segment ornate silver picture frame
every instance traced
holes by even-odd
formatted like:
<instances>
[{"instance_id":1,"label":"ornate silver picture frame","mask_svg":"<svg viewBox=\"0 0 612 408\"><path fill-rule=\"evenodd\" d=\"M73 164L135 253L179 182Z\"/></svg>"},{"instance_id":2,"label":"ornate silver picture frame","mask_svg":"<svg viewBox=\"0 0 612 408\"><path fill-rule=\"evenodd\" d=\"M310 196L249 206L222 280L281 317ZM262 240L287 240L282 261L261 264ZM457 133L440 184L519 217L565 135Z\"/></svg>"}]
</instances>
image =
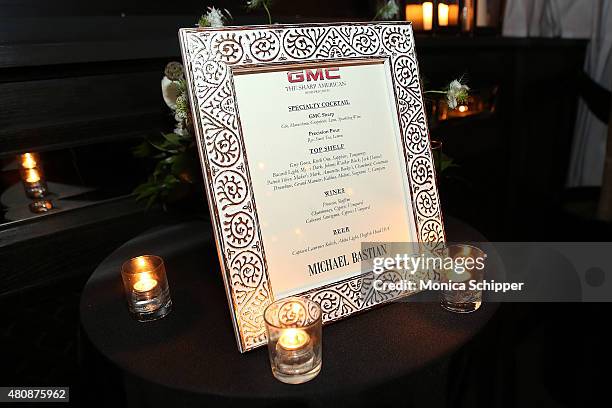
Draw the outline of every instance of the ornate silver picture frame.
<instances>
[{"instance_id":1,"label":"ornate silver picture frame","mask_svg":"<svg viewBox=\"0 0 612 408\"><path fill-rule=\"evenodd\" d=\"M266 343L263 311L274 299L260 226L237 104L234 77L235 70L270 67L280 64L344 61L354 59L384 59L387 63L392 84L410 193L412 214L419 243L434 247L445 241L445 236L425 113L412 29L409 23L380 23L323 24L228 27L213 29L182 28L179 33L194 124L220 262L238 345L242 353ZM380 294L367 285L373 278L371 271L360 275L327 284L299 294L321 303L324 323L334 321L407 295L403 293Z\"/></svg>"}]
</instances>

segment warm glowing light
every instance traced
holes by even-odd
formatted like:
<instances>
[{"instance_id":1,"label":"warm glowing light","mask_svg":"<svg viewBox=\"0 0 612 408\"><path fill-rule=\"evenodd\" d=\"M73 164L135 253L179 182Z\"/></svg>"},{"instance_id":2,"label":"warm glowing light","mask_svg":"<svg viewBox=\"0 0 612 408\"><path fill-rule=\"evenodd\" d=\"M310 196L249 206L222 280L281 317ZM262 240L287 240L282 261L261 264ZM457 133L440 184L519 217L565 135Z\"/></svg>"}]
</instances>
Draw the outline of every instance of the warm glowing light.
<instances>
[{"instance_id":1,"label":"warm glowing light","mask_svg":"<svg viewBox=\"0 0 612 408\"><path fill-rule=\"evenodd\" d=\"M142 270L142 269L147 267L147 263L145 257L141 256L137 258L136 257L136 262L139 268Z\"/></svg>"},{"instance_id":2,"label":"warm glowing light","mask_svg":"<svg viewBox=\"0 0 612 408\"><path fill-rule=\"evenodd\" d=\"M296 228L294 231L296 235L301 235L302 233L301 229L300 228Z\"/></svg>"},{"instance_id":3,"label":"warm glowing light","mask_svg":"<svg viewBox=\"0 0 612 408\"><path fill-rule=\"evenodd\" d=\"M22 167L28 169L32 169L38 166L35 158L33 154L29 153L26 153L21 156L22 160Z\"/></svg>"},{"instance_id":4,"label":"warm glowing light","mask_svg":"<svg viewBox=\"0 0 612 408\"><path fill-rule=\"evenodd\" d=\"M258 167L260 170L264 170L265 168L265 163L261 162L258 163Z\"/></svg>"},{"instance_id":5,"label":"warm glowing light","mask_svg":"<svg viewBox=\"0 0 612 408\"><path fill-rule=\"evenodd\" d=\"M407 4L405 10L406 20L412 23L414 30L423 30L423 12L421 4Z\"/></svg>"},{"instance_id":6,"label":"warm glowing light","mask_svg":"<svg viewBox=\"0 0 612 408\"><path fill-rule=\"evenodd\" d=\"M34 169L26 169L26 182L30 183L34 183L39 182L41 178L39 173L37 169L33 168Z\"/></svg>"},{"instance_id":7,"label":"warm glowing light","mask_svg":"<svg viewBox=\"0 0 612 408\"><path fill-rule=\"evenodd\" d=\"M440 26L448 26L449 22L449 7L447 4L441 3L438 6L438 22Z\"/></svg>"},{"instance_id":8,"label":"warm glowing light","mask_svg":"<svg viewBox=\"0 0 612 408\"><path fill-rule=\"evenodd\" d=\"M433 2L424 2L422 6L423 10L422 9L423 15L423 26L424 30L432 30L433 26Z\"/></svg>"},{"instance_id":9,"label":"warm glowing light","mask_svg":"<svg viewBox=\"0 0 612 408\"><path fill-rule=\"evenodd\" d=\"M463 113L469 110L469 108L468 107L464 105L461 105L457 107L458 111Z\"/></svg>"},{"instance_id":10,"label":"warm glowing light","mask_svg":"<svg viewBox=\"0 0 612 408\"><path fill-rule=\"evenodd\" d=\"M310 336L304 330L295 328L291 328L285 330L279 338L278 341L278 345L284 349L288 351L295 351L300 349L306 346L310 341Z\"/></svg>"},{"instance_id":11,"label":"warm glowing light","mask_svg":"<svg viewBox=\"0 0 612 408\"><path fill-rule=\"evenodd\" d=\"M53 205L51 202L47 200L42 200L44 201L34 202L39 204L37 205L45 210L49 210L53 209Z\"/></svg>"},{"instance_id":12,"label":"warm glowing light","mask_svg":"<svg viewBox=\"0 0 612 408\"><path fill-rule=\"evenodd\" d=\"M153 277L148 273L143 273L139 275L139 280L135 282L133 286L135 291L140 292L146 292L150 291L155 288L158 284L157 280L153 279Z\"/></svg>"},{"instance_id":13,"label":"warm glowing light","mask_svg":"<svg viewBox=\"0 0 612 408\"><path fill-rule=\"evenodd\" d=\"M449 5L449 25L453 26L457 26L459 22L459 5L457 4L453 4Z\"/></svg>"}]
</instances>

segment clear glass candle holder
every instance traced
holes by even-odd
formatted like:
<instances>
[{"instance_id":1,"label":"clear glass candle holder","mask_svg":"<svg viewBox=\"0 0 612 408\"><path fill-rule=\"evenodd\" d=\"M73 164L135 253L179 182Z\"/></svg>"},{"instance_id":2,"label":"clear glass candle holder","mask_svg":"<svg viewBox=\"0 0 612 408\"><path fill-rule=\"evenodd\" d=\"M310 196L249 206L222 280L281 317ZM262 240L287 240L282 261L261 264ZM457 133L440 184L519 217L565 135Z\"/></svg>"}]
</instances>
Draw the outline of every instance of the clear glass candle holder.
<instances>
[{"instance_id":1,"label":"clear glass candle holder","mask_svg":"<svg viewBox=\"0 0 612 408\"><path fill-rule=\"evenodd\" d=\"M169 290L164 263L162 258L152 255L146 255L133 258L123 264L121 273L128 305L129 310L135 319L141 322L155 320L162 318L168 314L172 308L172 303Z\"/></svg>"},{"instance_id":2,"label":"clear glass candle holder","mask_svg":"<svg viewBox=\"0 0 612 408\"><path fill-rule=\"evenodd\" d=\"M482 283L484 279L486 254L480 249L474 246L461 244L447 246L443 252L445 258L453 259L452 266L442 270L442 279L444 283L458 283L465 287L465 289L450 290L442 290L441 303L442 307L449 311L457 313L470 313L479 309L482 303L482 290L471 289L470 281L478 284ZM451 262L445 263L447 265L451 265Z\"/></svg>"},{"instance_id":3,"label":"clear glass candle holder","mask_svg":"<svg viewBox=\"0 0 612 408\"><path fill-rule=\"evenodd\" d=\"M38 167L31 168L20 168L21 177L26 195L30 198L36 199L45 197L48 193L48 189L42 168Z\"/></svg>"},{"instance_id":4,"label":"clear glass candle holder","mask_svg":"<svg viewBox=\"0 0 612 408\"><path fill-rule=\"evenodd\" d=\"M322 315L320 305L308 299L297 297L291 297L276 301L267 307L264 313L267 332L269 356L273 375L282 382L290 384L300 384L308 381L317 376L321 369L322 363Z\"/></svg>"}]
</instances>

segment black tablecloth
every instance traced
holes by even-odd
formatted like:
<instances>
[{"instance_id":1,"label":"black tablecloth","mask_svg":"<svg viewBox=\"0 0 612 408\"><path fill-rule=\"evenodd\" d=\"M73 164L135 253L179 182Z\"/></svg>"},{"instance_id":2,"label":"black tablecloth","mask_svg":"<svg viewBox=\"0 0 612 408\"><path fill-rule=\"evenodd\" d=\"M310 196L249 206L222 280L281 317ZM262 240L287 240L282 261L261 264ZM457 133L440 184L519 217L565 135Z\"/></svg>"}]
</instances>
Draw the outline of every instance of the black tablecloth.
<instances>
[{"instance_id":1,"label":"black tablecloth","mask_svg":"<svg viewBox=\"0 0 612 408\"><path fill-rule=\"evenodd\" d=\"M490 318L496 309L495 305L485 303L479 311L466 315L453 314L442 309L437 302L401 302L390 304L324 327L323 338L323 367L320 375L310 382L302 385L286 385L275 380L271 373L265 347L243 354L238 353L210 225L202 220L157 228L130 241L110 255L94 272L83 291L81 302L81 323L87 336L96 349L132 378L137 379L141 391L144 384L191 395L218 399L225 397L258 400L274 399L319 400L328 396L351 394L400 379L447 355L468 341ZM165 319L139 324L128 315L120 274L121 264L130 257L153 253L165 259L174 309ZM465 224L451 218L445 221L450 240L484 241L484 237Z\"/></svg>"}]
</instances>

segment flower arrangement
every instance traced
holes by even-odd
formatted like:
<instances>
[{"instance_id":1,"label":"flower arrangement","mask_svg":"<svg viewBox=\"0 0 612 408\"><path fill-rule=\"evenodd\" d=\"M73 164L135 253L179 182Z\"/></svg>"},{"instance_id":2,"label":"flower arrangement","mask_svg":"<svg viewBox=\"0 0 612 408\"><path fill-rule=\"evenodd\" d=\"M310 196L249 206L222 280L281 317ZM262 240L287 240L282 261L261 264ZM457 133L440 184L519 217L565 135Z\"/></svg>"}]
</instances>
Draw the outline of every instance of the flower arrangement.
<instances>
[{"instance_id":1,"label":"flower arrangement","mask_svg":"<svg viewBox=\"0 0 612 408\"><path fill-rule=\"evenodd\" d=\"M133 190L137 200L146 202L147 208L156 203L161 204L164 209L167 203L177 201L186 196L194 187L202 185L202 179L185 79L182 63L170 62L165 68L161 86L163 100L171 111L176 122L174 130L168 133L162 133L157 137L146 140L133 150L136 157L153 159L156 163L153 171L148 180ZM423 93L443 95L450 109L455 109L458 105L466 102L469 95L469 87L460 80L453 80L445 90L428 90ZM196 24L201 27L222 27L233 18L228 10L209 7ZM399 17L399 6L396 0L385 0L378 8L374 20L390 20ZM272 21L271 11L272 0L248 0L245 7L249 10L264 9L271 25ZM454 166L452 159L442 153L439 167L442 171Z\"/></svg>"},{"instance_id":2,"label":"flower arrangement","mask_svg":"<svg viewBox=\"0 0 612 408\"><path fill-rule=\"evenodd\" d=\"M232 19L230 12L226 9L218 9L214 7L209 7L204 15L201 16L198 22L198 26L203 27L219 27L224 26L226 22Z\"/></svg>"},{"instance_id":3,"label":"flower arrangement","mask_svg":"<svg viewBox=\"0 0 612 408\"><path fill-rule=\"evenodd\" d=\"M470 88L463 82L463 78L458 79L452 81L445 90L440 91L438 90L434 90L424 91L425 94L429 94L432 93L437 94L441 94L445 96L448 107L453 110L457 108L458 105L462 105L468 102Z\"/></svg>"}]
</instances>

